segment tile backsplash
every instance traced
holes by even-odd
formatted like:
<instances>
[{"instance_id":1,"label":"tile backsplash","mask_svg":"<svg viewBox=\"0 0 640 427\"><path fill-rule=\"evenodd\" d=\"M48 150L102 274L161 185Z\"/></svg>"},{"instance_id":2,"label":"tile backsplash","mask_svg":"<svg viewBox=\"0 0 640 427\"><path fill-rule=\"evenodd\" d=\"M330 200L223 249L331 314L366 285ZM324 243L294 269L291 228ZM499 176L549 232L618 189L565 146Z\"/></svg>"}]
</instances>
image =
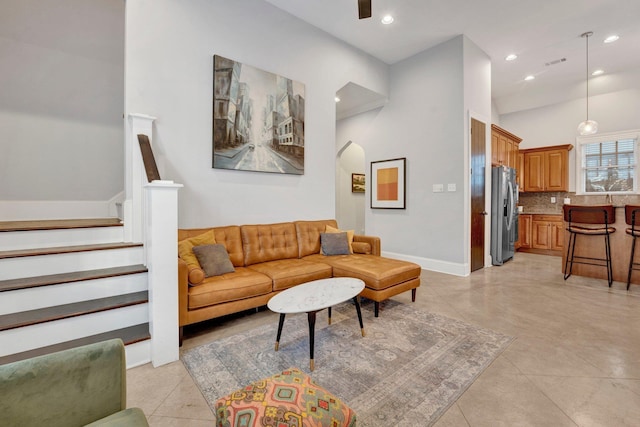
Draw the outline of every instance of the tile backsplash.
<instances>
[{"instance_id":1,"label":"tile backsplash","mask_svg":"<svg viewBox=\"0 0 640 427\"><path fill-rule=\"evenodd\" d=\"M573 192L539 192L534 193L519 193L519 206L522 206L525 213L532 213L561 214L565 198L569 198L572 205L590 205L607 204L611 203L615 206L622 207L627 204L636 204L640 205L640 195L611 195L611 201L608 200L609 196L605 194L601 195L578 196ZM556 197L556 203L551 203L551 197Z\"/></svg>"}]
</instances>

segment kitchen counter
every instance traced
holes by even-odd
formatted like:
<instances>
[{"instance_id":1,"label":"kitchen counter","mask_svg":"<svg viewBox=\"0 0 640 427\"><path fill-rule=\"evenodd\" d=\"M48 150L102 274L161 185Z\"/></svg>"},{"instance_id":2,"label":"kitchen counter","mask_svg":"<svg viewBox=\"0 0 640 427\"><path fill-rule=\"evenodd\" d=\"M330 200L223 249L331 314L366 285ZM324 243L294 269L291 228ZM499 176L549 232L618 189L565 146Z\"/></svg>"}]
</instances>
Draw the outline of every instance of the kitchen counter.
<instances>
[{"instance_id":1,"label":"kitchen counter","mask_svg":"<svg viewBox=\"0 0 640 427\"><path fill-rule=\"evenodd\" d=\"M519 215L562 215L562 211L558 212L552 211L533 211L529 210L527 211L519 212Z\"/></svg>"},{"instance_id":2,"label":"kitchen counter","mask_svg":"<svg viewBox=\"0 0 640 427\"><path fill-rule=\"evenodd\" d=\"M610 235L611 253L613 276L614 281L626 283L628 274L628 268L632 242L633 238L625 233L626 227L624 206L616 206L616 219L613 225L617 231ZM579 235L576 242L575 255L603 258L605 253L604 236L587 236ZM574 263L573 270L574 275L597 278L607 280L607 275L606 267L603 267ZM640 284L640 271L633 271L631 283ZM565 242L569 242L569 233L566 229L568 224L564 221ZM562 264L561 269L564 270L566 255L566 249L562 256ZM640 263L640 251L636 251L636 258Z\"/></svg>"}]
</instances>

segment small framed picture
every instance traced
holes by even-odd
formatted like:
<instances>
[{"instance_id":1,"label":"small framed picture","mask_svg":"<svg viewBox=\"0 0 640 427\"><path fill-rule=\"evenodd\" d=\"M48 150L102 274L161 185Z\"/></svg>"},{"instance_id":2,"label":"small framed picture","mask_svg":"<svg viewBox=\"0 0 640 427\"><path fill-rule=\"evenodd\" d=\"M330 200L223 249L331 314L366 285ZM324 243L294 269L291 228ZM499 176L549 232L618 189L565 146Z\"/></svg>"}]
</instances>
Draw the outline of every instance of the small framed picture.
<instances>
[{"instance_id":1,"label":"small framed picture","mask_svg":"<svg viewBox=\"0 0 640 427\"><path fill-rule=\"evenodd\" d=\"M352 174L352 192L355 193L364 193L365 191L365 174L353 173Z\"/></svg>"},{"instance_id":2,"label":"small framed picture","mask_svg":"<svg viewBox=\"0 0 640 427\"><path fill-rule=\"evenodd\" d=\"M406 209L406 158L395 159L371 162L371 172L370 176L371 182L371 208L382 209Z\"/></svg>"}]
</instances>

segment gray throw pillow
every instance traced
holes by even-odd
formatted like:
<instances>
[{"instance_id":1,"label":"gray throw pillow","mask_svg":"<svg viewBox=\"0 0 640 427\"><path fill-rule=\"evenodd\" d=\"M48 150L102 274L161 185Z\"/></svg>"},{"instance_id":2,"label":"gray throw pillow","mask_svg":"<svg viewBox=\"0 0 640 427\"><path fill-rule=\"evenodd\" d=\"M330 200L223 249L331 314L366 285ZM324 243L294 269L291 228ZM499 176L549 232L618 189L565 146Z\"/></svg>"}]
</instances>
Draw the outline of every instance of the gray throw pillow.
<instances>
[{"instance_id":1,"label":"gray throw pillow","mask_svg":"<svg viewBox=\"0 0 640 427\"><path fill-rule=\"evenodd\" d=\"M341 233L320 233L322 253L327 256L336 255L346 255L350 254L349 244L348 239L347 232Z\"/></svg>"},{"instance_id":2,"label":"gray throw pillow","mask_svg":"<svg viewBox=\"0 0 640 427\"><path fill-rule=\"evenodd\" d=\"M209 244L193 247L193 251L206 277L217 276L235 271L226 249L223 244Z\"/></svg>"}]
</instances>

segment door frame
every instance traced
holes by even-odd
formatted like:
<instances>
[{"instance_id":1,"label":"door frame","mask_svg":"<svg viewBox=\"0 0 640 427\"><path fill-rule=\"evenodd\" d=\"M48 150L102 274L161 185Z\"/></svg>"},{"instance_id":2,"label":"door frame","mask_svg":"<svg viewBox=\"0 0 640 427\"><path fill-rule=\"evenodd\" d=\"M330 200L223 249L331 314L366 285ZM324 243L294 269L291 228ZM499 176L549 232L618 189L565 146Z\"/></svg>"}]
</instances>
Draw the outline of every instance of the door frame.
<instances>
[{"instance_id":1,"label":"door frame","mask_svg":"<svg viewBox=\"0 0 640 427\"><path fill-rule=\"evenodd\" d=\"M466 139L467 143L465 148L466 152L465 160L466 164L466 173L467 177L466 182L465 213L465 235L466 261L465 265L466 275L471 274L471 175L470 171L471 159L471 120L473 119L485 123L485 211L488 213L485 215L484 252L484 268L491 266L490 243L491 221L491 194L489 189L491 181L491 121L490 117L472 110L468 110L466 125Z\"/></svg>"}]
</instances>

